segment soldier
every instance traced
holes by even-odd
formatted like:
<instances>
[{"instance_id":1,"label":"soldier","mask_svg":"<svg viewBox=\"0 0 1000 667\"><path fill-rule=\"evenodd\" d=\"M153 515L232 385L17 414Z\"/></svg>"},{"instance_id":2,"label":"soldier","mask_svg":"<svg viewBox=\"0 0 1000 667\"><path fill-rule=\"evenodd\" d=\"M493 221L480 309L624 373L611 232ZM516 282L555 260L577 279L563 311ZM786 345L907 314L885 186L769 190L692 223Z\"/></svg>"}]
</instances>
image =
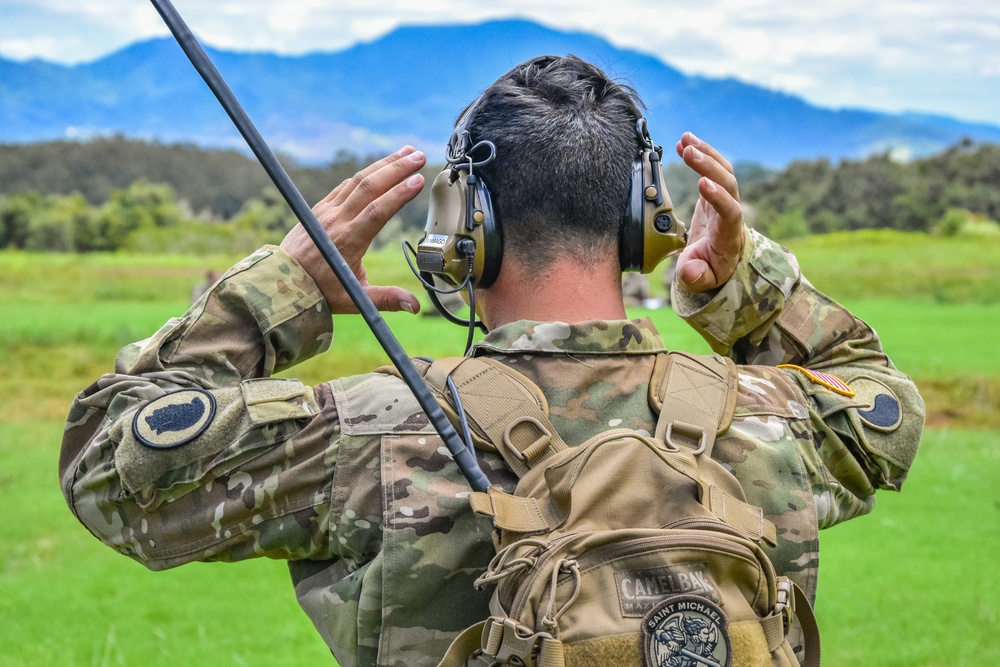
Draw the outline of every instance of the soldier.
<instances>
[{"instance_id":1,"label":"soldier","mask_svg":"<svg viewBox=\"0 0 1000 667\"><path fill-rule=\"evenodd\" d=\"M113 371L78 394L67 422L60 465L62 489L73 512L100 540L157 571L197 560L233 560L263 556L288 560L300 604L342 665L434 665L460 629L486 617L489 594L471 586L493 554L490 522L473 514L467 502L468 486L403 382L385 371L308 386L271 376L327 349L332 340L331 314L356 311L300 225L277 247L265 247L231 268L202 300L147 339L123 348ZM739 395L733 426L717 440L712 454L739 477L748 496L778 528L778 544L768 552L777 568L814 597L819 553L818 530L871 511L876 488L899 489L914 457L923 421L923 405L915 387L885 356L875 331L803 280L793 254L744 226L733 169L714 147L687 132L676 144L677 155L700 176L698 199L672 287L673 308L718 351L739 363ZM502 263L493 285L476 289L477 303L490 333L469 352L514 365L543 389L557 430L571 446L615 425L652 432L657 418L646 398L653 360L666 346L650 320L627 321L622 301L617 231L627 204L640 103L636 93L579 58L565 57L525 63L493 83L481 99L470 132L495 144L496 160L476 172L490 186L504 242ZM418 311L418 299L404 289L367 284L361 259L379 229L423 188L424 154L409 146L375 163L336 188L313 209L379 309ZM510 491L516 480L495 452L477 452L490 481Z\"/></svg>"},{"instance_id":2,"label":"soldier","mask_svg":"<svg viewBox=\"0 0 1000 667\"><path fill-rule=\"evenodd\" d=\"M633 272L629 272L622 275L622 287L623 301L627 307L642 306L646 304L651 297L648 277L643 274Z\"/></svg>"}]
</instances>

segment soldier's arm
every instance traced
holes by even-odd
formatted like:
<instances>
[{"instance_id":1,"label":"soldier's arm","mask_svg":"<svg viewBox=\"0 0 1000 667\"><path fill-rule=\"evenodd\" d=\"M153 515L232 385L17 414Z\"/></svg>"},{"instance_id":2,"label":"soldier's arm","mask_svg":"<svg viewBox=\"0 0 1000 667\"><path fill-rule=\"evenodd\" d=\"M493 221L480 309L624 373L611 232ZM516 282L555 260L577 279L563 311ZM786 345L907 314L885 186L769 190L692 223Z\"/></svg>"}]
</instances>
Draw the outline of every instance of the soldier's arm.
<instances>
[{"instance_id":1,"label":"soldier's arm","mask_svg":"<svg viewBox=\"0 0 1000 667\"><path fill-rule=\"evenodd\" d=\"M685 162L702 175L701 195L692 224L696 236L681 258L672 290L673 307L717 352L733 358L738 364L771 367L763 373L772 379L774 400L786 401L790 393L809 416L809 433L796 434L804 458L816 472L813 481L815 495L839 498L820 521L826 526L870 509L876 487L899 489L917 452L924 416L923 401L911 380L892 365L873 329L827 296L816 290L802 275L794 254L758 233L744 228L738 208L738 192L731 167L712 147L686 134L677 147ZM721 187L706 188L705 180L715 179ZM764 402L768 387L757 387ZM699 260L706 262L708 270L700 269ZM748 368L747 375L761 375Z\"/></svg>"},{"instance_id":2,"label":"soldier's arm","mask_svg":"<svg viewBox=\"0 0 1000 667\"><path fill-rule=\"evenodd\" d=\"M321 292L298 264L278 247L265 247L234 267L182 317L173 319L149 339L126 346L116 358L114 373L100 378L76 397L69 416L59 465L63 492L75 515L103 542L157 570L194 560L230 560L255 556L328 558L335 554L326 533L329 479L340 430L329 386L308 387L295 380L273 378L271 374L327 349L332 336L332 321Z\"/></svg>"},{"instance_id":3,"label":"soldier's arm","mask_svg":"<svg viewBox=\"0 0 1000 667\"><path fill-rule=\"evenodd\" d=\"M336 408L329 384L309 388L296 381L271 376L327 348L332 338L331 312L352 312L354 307L300 226L296 226L279 247L264 248L228 271L219 283L181 318L172 320L151 338L123 348L115 362L115 373L101 378L76 397L69 417L59 465L63 493L77 517L104 543L158 570L194 560L224 560L257 557L328 559L352 548L340 537L330 540L330 503L340 432ZM369 286L360 262L377 231L422 188L423 154L408 146L343 182L313 209L376 305L387 310L405 308L414 297L401 288Z\"/></svg>"},{"instance_id":4,"label":"soldier's arm","mask_svg":"<svg viewBox=\"0 0 1000 667\"><path fill-rule=\"evenodd\" d=\"M874 329L818 290L803 277L792 253L751 229L740 262L733 276L717 292L694 294L675 284L673 292L677 311L706 339L715 351L732 357L738 364L784 366L824 417L824 424L861 445L870 438L874 451L855 448L878 469L870 471L880 485L896 488L901 484L916 452L924 416L923 403L913 382L891 364Z\"/></svg>"}]
</instances>

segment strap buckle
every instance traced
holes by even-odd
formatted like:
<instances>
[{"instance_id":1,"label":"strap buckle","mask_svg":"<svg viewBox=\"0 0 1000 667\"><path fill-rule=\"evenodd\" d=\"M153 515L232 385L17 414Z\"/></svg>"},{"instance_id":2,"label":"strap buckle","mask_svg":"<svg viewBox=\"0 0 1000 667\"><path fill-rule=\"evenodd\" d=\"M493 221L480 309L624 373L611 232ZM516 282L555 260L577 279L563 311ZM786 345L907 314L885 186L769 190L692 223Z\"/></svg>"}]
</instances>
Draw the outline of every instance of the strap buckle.
<instances>
[{"instance_id":1,"label":"strap buckle","mask_svg":"<svg viewBox=\"0 0 1000 667\"><path fill-rule=\"evenodd\" d=\"M795 612L795 608L792 581L786 577L778 577L776 581L777 597L773 612L783 615L783 628L786 635L789 631Z\"/></svg>"},{"instance_id":2,"label":"strap buckle","mask_svg":"<svg viewBox=\"0 0 1000 667\"><path fill-rule=\"evenodd\" d=\"M554 639L548 632L536 632L510 618L489 617L483 630L482 654L493 660L492 664L512 664L525 667L535 667L537 663L536 659L543 641Z\"/></svg>"}]
</instances>

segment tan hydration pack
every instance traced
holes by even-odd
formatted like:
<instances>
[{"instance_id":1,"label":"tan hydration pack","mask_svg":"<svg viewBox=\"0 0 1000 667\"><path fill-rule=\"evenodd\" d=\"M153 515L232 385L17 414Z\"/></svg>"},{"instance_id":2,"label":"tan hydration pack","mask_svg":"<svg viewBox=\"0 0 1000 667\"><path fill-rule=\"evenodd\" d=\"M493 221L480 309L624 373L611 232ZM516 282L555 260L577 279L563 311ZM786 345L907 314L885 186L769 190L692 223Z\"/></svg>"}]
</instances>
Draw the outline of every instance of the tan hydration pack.
<instances>
[{"instance_id":1,"label":"tan hydration pack","mask_svg":"<svg viewBox=\"0 0 1000 667\"><path fill-rule=\"evenodd\" d=\"M494 487L469 497L474 511L494 520L497 554L475 585L496 585L489 619L467 629L454 642L440 665L447 667L467 665L705 667L793 666L799 664L786 637L794 616L798 617L806 638L805 665L819 665L819 635L806 597L789 579L777 576L760 543L774 544L777 532L758 507L748 504L738 480L710 456L717 435L729 429L736 403L736 371L730 359L674 353L659 355L650 384L650 399L660 413L654 436L623 428L606 431L573 448L567 447L550 423L545 395L530 380L499 362L474 357L434 361L425 374L451 418L459 422L447 388L449 377L459 395L477 445L497 450L520 479L513 495Z\"/></svg>"}]
</instances>

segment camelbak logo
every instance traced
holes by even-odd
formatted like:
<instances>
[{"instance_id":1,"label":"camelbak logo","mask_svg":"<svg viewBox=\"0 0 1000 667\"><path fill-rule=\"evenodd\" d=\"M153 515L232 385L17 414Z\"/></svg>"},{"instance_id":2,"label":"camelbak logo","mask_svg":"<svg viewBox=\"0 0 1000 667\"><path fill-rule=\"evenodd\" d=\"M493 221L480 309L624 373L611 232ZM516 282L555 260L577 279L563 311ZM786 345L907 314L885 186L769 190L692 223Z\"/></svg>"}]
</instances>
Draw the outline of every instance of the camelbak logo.
<instances>
[{"instance_id":1,"label":"camelbak logo","mask_svg":"<svg viewBox=\"0 0 1000 667\"><path fill-rule=\"evenodd\" d=\"M709 599L716 603L722 602L718 592L707 575L705 563L688 563L637 571L619 571L615 572L619 601L623 617L641 617L665 598L681 594L695 594Z\"/></svg>"},{"instance_id":2,"label":"camelbak logo","mask_svg":"<svg viewBox=\"0 0 1000 667\"><path fill-rule=\"evenodd\" d=\"M158 449L167 449L180 446L192 440L204 432L214 418L216 406L214 397L206 391L198 389L186 389L169 393L149 403L137 412L133 421L132 430L137 440L144 445Z\"/></svg>"},{"instance_id":3,"label":"camelbak logo","mask_svg":"<svg viewBox=\"0 0 1000 667\"><path fill-rule=\"evenodd\" d=\"M642 654L645 667L729 667L731 663L731 645L728 629L728 622L721 608L702 598L691 596L678 596L665 600L652 609L642 620L643 648Z\"/></svg>"}]
</instances>

